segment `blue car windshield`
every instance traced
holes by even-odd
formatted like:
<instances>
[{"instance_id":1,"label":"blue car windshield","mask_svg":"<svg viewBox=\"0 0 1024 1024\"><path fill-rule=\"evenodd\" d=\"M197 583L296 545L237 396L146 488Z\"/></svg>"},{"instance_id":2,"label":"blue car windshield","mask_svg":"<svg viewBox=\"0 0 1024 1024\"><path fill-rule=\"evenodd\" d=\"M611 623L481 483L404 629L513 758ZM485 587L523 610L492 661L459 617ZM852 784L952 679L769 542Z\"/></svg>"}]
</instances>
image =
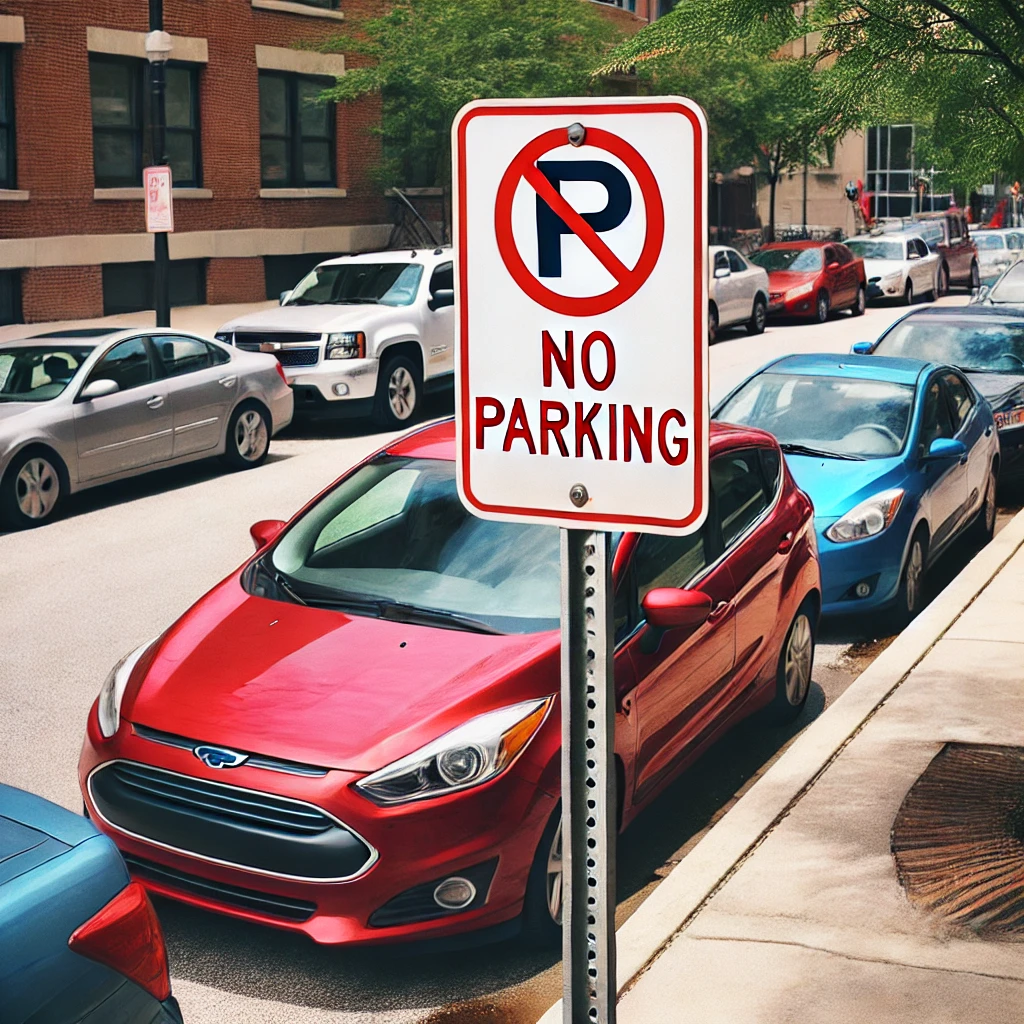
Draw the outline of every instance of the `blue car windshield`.
<instances>
[{"instance_id":1,"label":"blue car windshield","mask_svg":"<svg viewBox=\"0 0 1024 1024\"><path fill-rule=\"evenodd\" d=\"M986 317L976 316L959 319L914 316L897 323L879 342L874 353L881 355L913 358L955 365L966 371L1024 375L1024 323L997 323Z\"/></svg>"},{"instance_id":2,"label":"blue car windshield","mask_svg":"<svg viewBox=\"0 0 1024 1024\"><path fill-rule=\"evenodd\" d=\"M893 457L902 451L908 434L915 394L914 386L882 381L837 377L764 372L752 378L724 404L717 414L718 420L764 429L775 435L783 446L793 445L839 456L867 459Z\"/></svg>"}]
</instances>

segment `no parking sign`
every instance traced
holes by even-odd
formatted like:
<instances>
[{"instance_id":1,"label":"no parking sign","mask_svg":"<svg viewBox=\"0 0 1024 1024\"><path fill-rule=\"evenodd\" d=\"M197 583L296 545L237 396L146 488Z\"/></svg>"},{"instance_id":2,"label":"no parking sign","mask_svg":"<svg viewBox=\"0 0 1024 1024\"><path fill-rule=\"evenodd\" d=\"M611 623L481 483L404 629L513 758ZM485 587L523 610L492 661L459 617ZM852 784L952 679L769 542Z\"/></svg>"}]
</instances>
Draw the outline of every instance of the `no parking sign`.
<instances>
[{"instance_id":1,"label":"no parking sign","mask_svg":"<svg viewBox=\"0 0 1024 1024\"><path fill-rule=\"evenodd\" d=\"M458 479L463 501L480 517L609 530L632 528L664 533L688 533L699 527L707 511L707 417L706 123L699 107L679 97L480 102L462 109L453 128L458 333L457 360Z\"/></svg>"}]
</instances>

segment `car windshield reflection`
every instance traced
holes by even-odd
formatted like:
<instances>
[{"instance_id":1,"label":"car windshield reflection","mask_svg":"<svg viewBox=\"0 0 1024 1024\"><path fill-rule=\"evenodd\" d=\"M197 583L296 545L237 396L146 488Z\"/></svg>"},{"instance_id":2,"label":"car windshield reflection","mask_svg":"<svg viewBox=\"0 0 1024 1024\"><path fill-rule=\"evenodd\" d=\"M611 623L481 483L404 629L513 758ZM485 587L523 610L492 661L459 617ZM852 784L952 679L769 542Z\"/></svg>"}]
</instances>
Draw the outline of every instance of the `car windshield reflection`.
<instances>
[{"instance_id":1,"label":"car windshield reflection","mask_svg":"<svg viewBox=\"0 0 1024 1024\"><path fill-rule=\"evenodd\" d=\"M753 377L718 411L717 420L756 427L774 433L784 448L800 447L803 454L867 459L892 457L902 452L909 428L915 392L914 386L881 381L810 375L798 375L766 372Z\"/></svg>"},{"instance_id":2,"label":"car windshield reflection","mask_svg":"<svg viewBox=\"0 0 1024 1024\"><path fill-rule=\"evenodd\" d=\"M981 318L951 322L947 319L914 317L897 324L879 342L874 354L890 356L909 357L933 362L948 363L967 371L1019 374L1024 373L1024 323L1008 324L985 323Z\"/></svg>"},{"instance_id":3,"label":"car windshield reflection","mask_svg":"<svg viewBox=\"0 0 1024 1024\"><path fill-rule=\"evenodd\" d=\"M292 292L285 305L376 304L396 306L409 305L414 301L423 270L420 264L391 262L387 263L352 263L319 266L302 279Z\"/></svg>"},{"instance_id":4,"label":"car windshield reflection","mask_svg":"<svg viewBox=\"0 0 1024 1024\"><path fill-rule=\"evenodd\" d=\"M804 249L767 249L756 252L749 257L751 261L755 263L767 271L816 271L821 269L823 265L823 256L821 248L808 248Z\"/></svg>"}]
</instances>

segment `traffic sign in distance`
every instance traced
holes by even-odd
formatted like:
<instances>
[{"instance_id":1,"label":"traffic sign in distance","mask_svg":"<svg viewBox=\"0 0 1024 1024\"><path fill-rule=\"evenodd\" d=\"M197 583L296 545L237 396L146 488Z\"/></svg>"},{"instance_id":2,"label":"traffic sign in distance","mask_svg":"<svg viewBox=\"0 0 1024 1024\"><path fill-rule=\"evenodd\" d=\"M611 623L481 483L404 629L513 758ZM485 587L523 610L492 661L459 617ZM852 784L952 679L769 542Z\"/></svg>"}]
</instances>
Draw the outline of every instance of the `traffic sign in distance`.
<instances>
[{"instance_id":1,"label":"traffic sign in distance","mask_svg":"<svg viewBox=\"0 0 1024 1024\"><path fill-rule=\"evenodd\" d=\"M674 534L693 532L706 516L708 424L707 331L706 123L701 109L685 98L480 101L463 108L453 126L457 316L458 481L463 501L477 516L603 530L632 529Z\"/></svg>"}]
</instances>

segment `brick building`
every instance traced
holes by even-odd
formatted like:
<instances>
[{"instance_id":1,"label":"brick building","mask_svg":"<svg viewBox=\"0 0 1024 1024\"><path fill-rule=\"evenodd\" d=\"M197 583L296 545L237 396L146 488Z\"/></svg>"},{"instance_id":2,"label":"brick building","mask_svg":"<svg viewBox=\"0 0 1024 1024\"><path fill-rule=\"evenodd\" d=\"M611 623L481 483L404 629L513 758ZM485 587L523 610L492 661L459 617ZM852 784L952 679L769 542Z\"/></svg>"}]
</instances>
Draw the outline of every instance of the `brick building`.
<instances>
[{"instance_id":1,"label":"brick building","mask_svg":"<svg viewBox=\"0 0 1024 1024\"><path fill-rule=\"evenodd\" d=\"M174 44L167 72L167 148L174 175L175 233L170 237L172 304L260 301L291 285L319 254L362 250L386 243L392 214L368 175L377 158L377 141L369 130L380 116L376 98L327 108L308 101L346 69L347 55L321 51L349 17L380 9L378 0L345 0L343 13L337 0L165 0L164 22ZM0 323L86 317L151 307L152 237L145 232L141 172L147 163L149 102L144 40L149 21L147 0L91 0L87 3L42 3L37 0L0 0Z\"/></svg>"}]
</instances>

